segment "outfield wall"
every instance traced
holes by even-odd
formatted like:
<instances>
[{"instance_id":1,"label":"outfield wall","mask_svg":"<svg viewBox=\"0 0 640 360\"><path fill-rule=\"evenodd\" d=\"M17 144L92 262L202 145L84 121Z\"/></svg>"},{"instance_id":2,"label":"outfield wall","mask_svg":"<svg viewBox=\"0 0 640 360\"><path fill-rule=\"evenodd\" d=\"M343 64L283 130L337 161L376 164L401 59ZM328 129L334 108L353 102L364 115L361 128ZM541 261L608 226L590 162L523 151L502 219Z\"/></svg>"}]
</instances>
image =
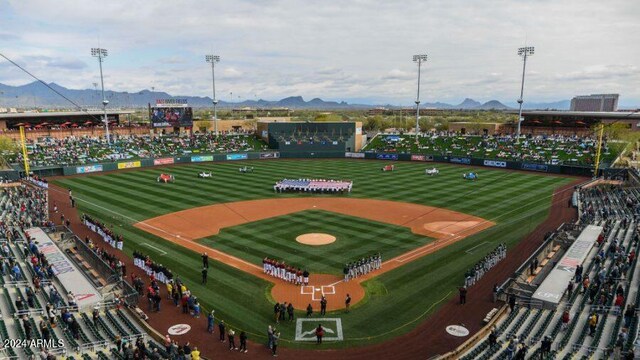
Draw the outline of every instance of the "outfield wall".
<instances>
[{"instance_id":1,"label":"outfield wall","mask_svg":"<svg viewBox=\"0 0 640 360\"><path fill-rule=\"evenodd\" d=\"M37 176L52 176L84 174L117 170L177 164L247 160L259 160L280 158L297 159L346 158L397 161L403 161L443 163L478 166L503 169L530 171L544 173L583 176L592 176L593 170L589 167L544 164L453 156L400 154L395 153L326 151L266 151L262 152L244 152L224 154L193 154L174 157L150 158L131 160L122 160L115 162L108 162L69 166L53 166L31 169ZM19 164L14 164L15 173L19 172L21 168ZM609 169L604 169L605 173Z\"/></svg>"}]
</instances>

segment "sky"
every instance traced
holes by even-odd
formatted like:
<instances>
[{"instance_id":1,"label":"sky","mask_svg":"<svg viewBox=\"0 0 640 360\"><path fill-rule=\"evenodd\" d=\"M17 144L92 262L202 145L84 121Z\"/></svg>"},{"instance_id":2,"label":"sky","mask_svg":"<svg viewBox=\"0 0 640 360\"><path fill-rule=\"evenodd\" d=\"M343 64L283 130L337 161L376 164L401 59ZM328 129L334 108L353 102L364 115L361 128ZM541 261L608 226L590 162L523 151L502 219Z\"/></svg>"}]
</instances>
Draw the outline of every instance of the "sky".
<instances>
[{"instance_id":1,"label":"sky","mask_svg":"<svg viewBox=\"0 0 640 360\"><path fill-rule=\"evenodd\" d=\"M276 100L289 96L369 104L411 105L416 97L418 66L411 61L414 54L428 54L428 60L421 68L420 101L458 103L467 97L483 102L494 99L513 104L519 95L523 61L516 53L519 46L535 46L535 54L527 60L524 101L537 102L565 100L577 95L597 93L619 93L621 106L640 105L640 0L405 0L401 1L353 0L259 0L171 0L144 1L140 0L5 0L0 3L0 52L24 66L43 80L76 89L93 89L93 82L99 82L98 61L89 54L92 47L106 48L109 54L104 63L105 87L110 90L135 92L152 88L175 95L212 96L211 66L204 61L207 53L222 57L215 69L217 98L227 101L264 99ZM19 85L34 81L0 57L0 83Z\"/></svg>"}]
</instances>

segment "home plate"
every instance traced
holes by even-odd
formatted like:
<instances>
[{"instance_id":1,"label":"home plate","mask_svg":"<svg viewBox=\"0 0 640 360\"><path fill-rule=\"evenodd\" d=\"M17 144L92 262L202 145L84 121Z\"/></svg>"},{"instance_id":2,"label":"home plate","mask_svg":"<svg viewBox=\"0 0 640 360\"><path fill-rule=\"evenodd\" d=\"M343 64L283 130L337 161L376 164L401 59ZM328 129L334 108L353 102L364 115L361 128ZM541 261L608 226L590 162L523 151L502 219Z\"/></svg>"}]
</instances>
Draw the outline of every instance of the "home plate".
<instances>
[{"instance_id":1,"label":"home plate","mask_svg":"<svg viewBox=\"0 0 640 360\"><path fill-rule=\"evenodd\" d=\"M315 291L319 291L322 289L320 288L315 288Z\"/></svg>"}]
</instances>

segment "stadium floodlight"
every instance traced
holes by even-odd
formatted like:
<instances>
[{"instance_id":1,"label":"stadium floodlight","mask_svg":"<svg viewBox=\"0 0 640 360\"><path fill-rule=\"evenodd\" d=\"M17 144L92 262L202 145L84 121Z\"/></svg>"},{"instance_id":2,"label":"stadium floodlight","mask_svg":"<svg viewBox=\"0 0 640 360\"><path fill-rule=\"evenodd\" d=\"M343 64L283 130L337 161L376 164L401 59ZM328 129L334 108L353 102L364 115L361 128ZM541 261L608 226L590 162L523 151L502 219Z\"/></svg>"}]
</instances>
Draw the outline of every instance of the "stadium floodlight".
<instances>
[{"instance_id":1,"label":"stadium floodlight","mask_svg":"<svg viewBox=\"0 0 640 360\"><path fill-rule=\"evenodd\" d=\"M418 73L417 92L417 96L415 101L416 105L416 142L418 142L419 126L419 115L420 93L420 86L421 72L421 68L422 62L426 62L429 55L424 54L420 55L414 55L412 60L418 64Z\"/></svg>"},{"instance_id":2,"label":"stadium floodlight","mask_svg":"<svg viewBox=\"0 0 640 360\"><path fill-rule=\"evenodd\" d=\"M528 46L530 47L522 47L518 49L518 55L523 58L523 66L522 75L520 96L517 101L519 105L519 109L517 125L516 143L519 143L521 130L521 124L523 120L522 116L523 100L523 95L525 78L525 74L526 64L528 56L532 56L535 51L534 47Z\"/></svg>"},{"instance_id":3,"label":"stadium floodlight","mask_svg":"<svg viewBox=\"0 0 640 360\"><path fill-rule=\"evenodd\" d=\"M106 49L98 48L91 48L91 55L97 58L99 63L100 70L100 74L102 90L103 119L104 124L105 128L106 137L108 145L110 146L110 140L108 124L108 118L106 108L109 102L105 97L103 76L102 63L108 55L108 51Z\"/></svg>"},{"instance_id":4,"label":"stadium floodlight","mask_svg":"<svg viewBox=\"0 0 640 360\"><path fill-rule=\"evenodd\" d=\"M216 98L215 83L215 72L214 70L216 62L217 64L220 60L220 56L214 55L205 55L205 61L211 64L212 76L212 91L213 95L212 99L214 114L214 122L215 136L218 137L218 131L217 106L218 102Z\"/></svg>"}]
</instances>

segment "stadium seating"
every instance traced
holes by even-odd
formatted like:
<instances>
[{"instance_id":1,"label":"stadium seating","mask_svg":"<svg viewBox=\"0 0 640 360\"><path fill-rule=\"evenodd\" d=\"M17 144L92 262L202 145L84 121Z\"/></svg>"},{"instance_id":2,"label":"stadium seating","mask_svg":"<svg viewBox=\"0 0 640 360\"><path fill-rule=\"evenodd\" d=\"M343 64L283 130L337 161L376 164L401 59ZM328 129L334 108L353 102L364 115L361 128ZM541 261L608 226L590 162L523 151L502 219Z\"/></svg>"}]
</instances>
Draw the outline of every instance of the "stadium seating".
<instances>
[{"instance_id":1,"label":"stadium seating","mask_svg":"<svg viewBox=\"0 0 640 360\"><path fill-rule=\"evenodd\" d=\"M364 151L375 152L424 154L430 155L472 157L483 159L520 161L558 165L590 165L594 163L596 144L596 140L588 137L574 137L558 135L542 136L531 136L517 143L511 135L500 136L484 135L486 136L469 135L447 132L433 132L420 135L416 144L414 135L391 135L379 134L375 137L365 146ZM605 141L602 155L605 162L612 160L616 156L615 151L610 151Z\"/></svg>"},{"instance_id":2,"label":"stadium seating","mask_svg":"<svg viewBox=\"0 0 640 360\"><path fill-rule=\"evenodd\" d=\"M602 245L593 247L584 263L583 276L589 276L591 283L585 292L581 291L583 285L577 284L570 298L566 293L561 305L554 309L520 309L497 321L498 346L489 349L487 337L481 339L465 353L463 359L499 359L506 358L506 347L510 339L514 337L534 351L527 352L527 358L536 359L541 355L540 341L548 335L553 341L550 358L562 359L591 358L612 358L615 351L624 353L632 349L638 333L638 318L636 314L626 332L628 336L623 348L617 348L619 335L624 327L623 311L628 304L637 309L640 305L640 287L637 280L640 275L640 268L637 264L637 256L629 263L628 253L635 251L636 255L640 248L637 217L640 194L635 188L625 189L609 186L582 189L580 193L581 225L596 224L603 226L605 230ZM614 302L618 287L624 294L624 302L621 311L617 310ZM598 314L598 321L593 335L590 334L589 315L594 313ZM570 321L565 329L562 328L562 315L565 309L569 309ZM598 277L603 277L605 281L599 281Z\"/></svg>"},{"instance_id":3,"label":"stadium seating","mask_svg":"<svg viewBox=\"0 0 640 360\"><path fill-rule=\"evenodd\" d=\"M101 304L97 308L99 315L95 323L92 318L93 309L68 308L65 299L57 299L58 305L55 326L49 320L47 307L54 307L52 293L68 294L63 284L54 276L49 276L46 271L38 274L31 262L33 254L28 246L29 240L24 230L33 226L42 226L46 229L53 229L47 218L47 196L44 190L24 186L15 188L3 188L0 192L0 245L4 261L12 261L21 271L22 279L17 279L6 270L0 278L3 289L0 295L0 339L27 339L27 325L31 339L43 339L42 329L48 330L49 338L55 342L60 339L64 341L66 347L50 349L48 354L55 355L66 354L68 359L101 359L126 358L115 349L115 341L119 338L132 340L140 337L149 338L136 322L131 314L108 301ZM41 350L36 348L28 348L9 347L0 351L0 357L20 359L40 355ZM64 309L69 310L73 319L78 322L78 337L74 338L70 323L65 323L60 311ZM158 353L167 355L163 348L153 340L148 340L148 348L158 347ZM39 291L36 286L36 280L40 276ZM16 304L21 304L22 311L18 309Z\"/></svg>"},{"instance_id":4,"label":"stadium seating","mask_svg":"<svg viewBox=\"0 0 640 360\"><path fill-rule=\"evenodd\" d=\"M216 138L211 134L179 135L165 135L161 136L137 135L113 135L111 147L104 137L77 137L73 136L62 139L52 138L41 139L36 142L31 141L27 147L31 167L61 165L65 166L133 159L178 156L194 154L205 154L250 151L260 151L267 148L266 144L251 135L245 134L230 134ZM17 154L15 158L9 158L10 162L23 162L22 154Z\"/></svg>"}]
</instances>

